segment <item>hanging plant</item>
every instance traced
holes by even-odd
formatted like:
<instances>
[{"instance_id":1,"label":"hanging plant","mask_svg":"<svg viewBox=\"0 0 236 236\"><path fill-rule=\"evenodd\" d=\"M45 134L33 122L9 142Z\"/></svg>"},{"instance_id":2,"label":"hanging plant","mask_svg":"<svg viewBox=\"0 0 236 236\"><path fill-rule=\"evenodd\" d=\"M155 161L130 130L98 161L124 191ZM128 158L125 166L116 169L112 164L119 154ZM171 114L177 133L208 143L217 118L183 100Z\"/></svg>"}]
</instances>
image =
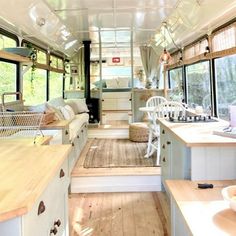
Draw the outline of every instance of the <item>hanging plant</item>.
<instances>
[{"instance_id":1,"label":"hanging plant","mask_svg":"<svg viewBox=\"0 0 236 236\"><path fill-rule=\"evenodd\" d=\"M35 74L36 67L37 57L37 49L35 49L31 43L27 43L26 46L27 48L31 49L31 51L30 56L29 56L33 64L32 63L31 70L31 82L33 82Z\"/></svg>"}]
</instances>

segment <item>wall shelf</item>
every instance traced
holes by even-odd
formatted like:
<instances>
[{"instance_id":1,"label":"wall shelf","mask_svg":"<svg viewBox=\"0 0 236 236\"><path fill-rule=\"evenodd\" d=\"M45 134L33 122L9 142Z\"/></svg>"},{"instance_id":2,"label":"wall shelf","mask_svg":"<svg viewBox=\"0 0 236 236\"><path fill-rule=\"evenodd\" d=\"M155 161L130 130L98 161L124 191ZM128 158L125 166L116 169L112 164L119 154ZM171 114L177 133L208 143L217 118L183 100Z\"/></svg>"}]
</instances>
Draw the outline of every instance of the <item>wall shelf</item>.
<instances>
[{"instance_id":1,"label":"wall shelf","mask_svg":"<svg viewBox=\"0 0 236 236\"><path fill-rule=\"evenodd\" d=\"M27 57L24 57L19 55L4 51L5 50L0 50L0 58L1 58L13 61L23 62L27 63L32 61Z\"/></svg>"}]
</instances>

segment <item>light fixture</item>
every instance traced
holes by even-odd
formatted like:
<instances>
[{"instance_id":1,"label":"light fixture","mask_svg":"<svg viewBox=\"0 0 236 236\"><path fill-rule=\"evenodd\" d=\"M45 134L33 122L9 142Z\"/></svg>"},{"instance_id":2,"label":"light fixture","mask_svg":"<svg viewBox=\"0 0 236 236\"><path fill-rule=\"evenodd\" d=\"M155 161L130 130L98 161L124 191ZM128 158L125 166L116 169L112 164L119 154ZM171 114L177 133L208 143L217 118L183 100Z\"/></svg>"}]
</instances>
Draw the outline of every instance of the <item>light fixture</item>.
<instances>
[{"instance_id":1,"label":"light fixture","mask_svg":"<svg viewBox=\"0 0 236 236\"><path fill-rule=\"evenodd\" d=\"M205 49L204 56L208 56L206 55L210 53L210 50L209 46L206 46Z\"/></svg>"},{"instance_id":2,"label":"light fixture","mask_svg":"<svg viewBox=\"0 0 236 236\"><path fill-rule=\"evenodd\" d=\"M160 62L162 64L168 64L169 63L171 59L171 55L170 54L166 49L165 47L160 57L159 63Z\"/></svg>"},{"instance_id":3,"label":"light fixture","mask_svg":"<svg viewBox=\"0 0 236 236\"><path fill-rule=\"evenodd\" d=\"M38 17L36 20L37 25L41 27L45 25L46 21L46 19L42 17Z\"/></svg>"}]
</instances>

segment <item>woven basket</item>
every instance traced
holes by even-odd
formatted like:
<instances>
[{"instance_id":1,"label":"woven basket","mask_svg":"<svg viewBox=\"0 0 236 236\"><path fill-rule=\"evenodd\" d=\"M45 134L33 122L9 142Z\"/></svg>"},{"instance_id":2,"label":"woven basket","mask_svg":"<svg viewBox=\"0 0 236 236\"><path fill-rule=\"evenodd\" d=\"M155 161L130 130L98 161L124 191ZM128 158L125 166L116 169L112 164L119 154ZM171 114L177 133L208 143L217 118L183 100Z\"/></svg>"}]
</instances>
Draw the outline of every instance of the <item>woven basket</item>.
<instances>
[{"instance_id":1,"label":"woven basket","mask_svg":"<svg viewBox=\"0 0 236 236\"><path fill-rule=\"evenodd\" d=\"M147 123L141 122L136 122L138 123L133 123L129 125L129 140L136 142L147 142L148 140L148 128Z\"/></svg>"}]
</instances>

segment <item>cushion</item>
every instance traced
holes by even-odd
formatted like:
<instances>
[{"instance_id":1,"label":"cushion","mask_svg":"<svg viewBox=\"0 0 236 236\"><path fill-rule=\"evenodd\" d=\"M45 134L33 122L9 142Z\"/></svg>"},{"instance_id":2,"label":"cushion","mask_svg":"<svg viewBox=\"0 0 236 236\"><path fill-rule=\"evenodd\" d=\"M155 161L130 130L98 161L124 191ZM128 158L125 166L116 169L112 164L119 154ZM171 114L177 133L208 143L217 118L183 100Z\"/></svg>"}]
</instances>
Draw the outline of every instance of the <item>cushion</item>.
<instances>
[{"instance_id":1,"label":"cushion","mask_svg":"<svg viewBox=\"0 0 236 236\"><path fill-rule=\"evenodd\" d=\"M93 84L96 88L100 88L100 79L99 81L93 82ZM107 87L106 82L106 80L102 80L102 88L106 88Z\"/></svg>"},{"instance_id":2,"label":"cushion","mask_svg":"<svg viewBox=\"0 0 236 236\"><path fill-rule=\"evenodd\" d=\"M54 107L47 103L46 102L47 111L49 111L50 113L50 111L55 113L55 119L58 120L64 120L64 117L60 110L60 109Z\"/></svg>"},{"instance_id":3,"label":"cushion","mask_svg":"<svg viewBox=\"0 0 236 236\"><path fill-rule=\"evenodd\" d=\"M56 97L58 98L54 98L48 101L47 103L51 106L56 108L60 107L64 107L66 104L63 98L61 97Z\"/></svg>"},{"instance_id":4,"label":"cushion","mask_svg":"<svg viewBox=\"0 0 236 236\"><path fill-rule=\"evenodd\" d=\"M124 88L125 86L125 88L129 87L129 78L125 77L127 78L123 77L118 77L117 82L118 80L118 87L120 88Z\"/></svg>"},{"instance_id":5,"label":"cushion","mask_svg":"<svg viewBox=\"0 0 236 236\"><path fill-rule=\"evenodd\" d=\"M73 110L75 114L77 114L89 112L85 99L68 99L67 101L66 99L66 104L70 105L70 106Z\"/></svg>"},{"instance_id":6,"label":"cushion","mask_svg":"<svg viewBox=\"0 0 236 236\"><path fill-rule=\"evenodd\" d=\"M116 79L110 79L106 80L106 82L107 88L118 88L118 84Z\"/></svg>"},{"instance_id":7,"label":"cushion","mask_svg":"<svg viewBox=\"0 0 236 236\"><path fill-rule=\"evenodd\" d=\"M36 112L43 112L41 113L46 112L48 111L47 105L46 107L46 103L42 103L44 104L41 104L33 106L29 106L28 109L29 111Z\"/></svg>"},{"instance_id":8,"label":"cushion","mask_svg":"<svg viewBox=\"0 0 236 236\"><path fill-rule=\"evenodd\" d=\"M89 114L85 113L81 113L83 114L79 114L75 115L75 119L71 121L71 123L69 125L69 136L70 140L72 140L76 137L78 132L81 128L84 123L88 123L89 118Z\"/></svg>"},{"instance_id":9,"label":"cushion","mask_svg":"<svg viewBox=\"0 0 236 236\"><path fill-rule=\"evenodd\" d=\"M72 120L75 116L75 114L73 110L69 105L65 105L64 107L60 107L60 110L66 120Z\"/></svg>"}]
</instances>

